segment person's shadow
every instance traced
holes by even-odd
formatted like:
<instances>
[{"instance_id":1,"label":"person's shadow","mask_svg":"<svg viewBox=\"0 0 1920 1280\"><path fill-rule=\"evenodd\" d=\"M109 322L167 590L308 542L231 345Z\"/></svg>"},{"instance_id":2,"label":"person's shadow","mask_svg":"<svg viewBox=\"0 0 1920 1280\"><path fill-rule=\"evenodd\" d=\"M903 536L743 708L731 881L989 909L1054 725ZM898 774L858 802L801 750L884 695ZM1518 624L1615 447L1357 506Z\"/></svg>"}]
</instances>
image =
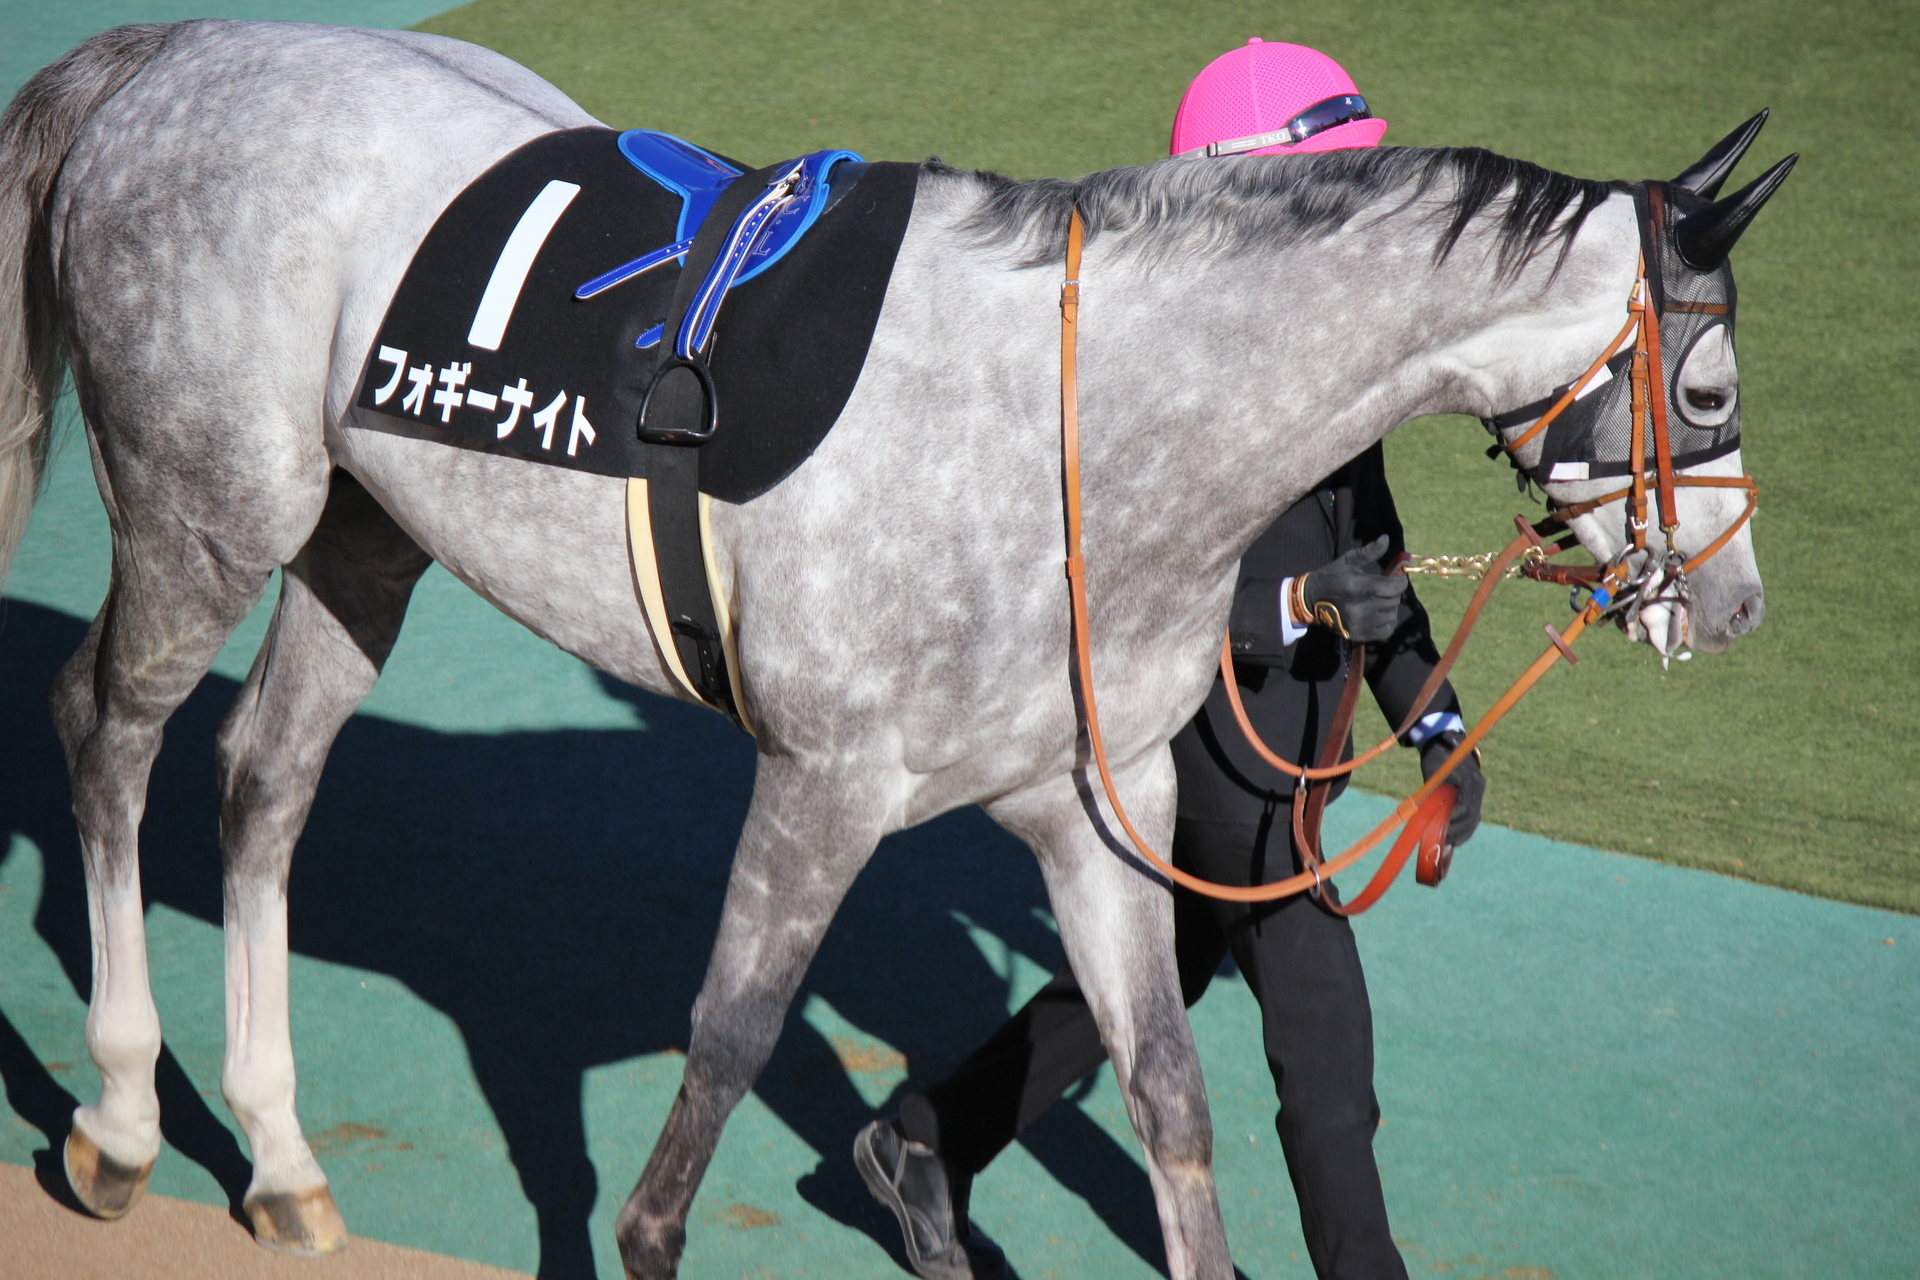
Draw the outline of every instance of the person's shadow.
<instances>
[{"instance_id":1,"label":"person's shadow","mask_svg":"<svg viewBox=\"0 0 1920 1280\"><path fill-rule=\"evenodd\" d=\"M592 1067L684 1047L690 1007L703 976L753 772L752 743L713 714L604 680L608 693L635 703L649 729L450 734L357 715L338 737L292 868L289 933L302 954L395 977L456 1024L539 1226L541 1277L592 1277L588 1216L597 1192L582 1116L582 1074ZM873 1116L831 1044L797 1014L813 992L862 1032L901 1051L912 1083L936 1079L1001 1022L1010 993L970 937L964 917L1050 972L1063 962L1058 940L1035 912L1047 902L1031 853L972 808L889 839L852 890L810 972L757 1094L821 1159L797 1189L823 1213L867 1233L901 1260L896 1223L865 1191L848 1157L853 1134ZM81 642L84 621L54 610L10 600L0 609L0 840L22 833L44 852L47 877L35 925L83 1000L91 987L85 893L63 759L42 701L51 676ZM173 718L150 787L141 858L146 897L218 926L222 909L212 734L237 691L233 680L210 676ZM1022 1136L1030 1151L1146 1262L1166 1270L1151 1191L1135 1157L1075 1107L1056 1107ZM237 1207L250 1173L247 1158L169 1051L162 1054L159 1083L166 1140L212 1173ZM71 1206L57 1157L75 1103L0 1014L0 1074L13 1110L47 1136L37 1159L43 1187Z\"/></svg>"}]
</instances>

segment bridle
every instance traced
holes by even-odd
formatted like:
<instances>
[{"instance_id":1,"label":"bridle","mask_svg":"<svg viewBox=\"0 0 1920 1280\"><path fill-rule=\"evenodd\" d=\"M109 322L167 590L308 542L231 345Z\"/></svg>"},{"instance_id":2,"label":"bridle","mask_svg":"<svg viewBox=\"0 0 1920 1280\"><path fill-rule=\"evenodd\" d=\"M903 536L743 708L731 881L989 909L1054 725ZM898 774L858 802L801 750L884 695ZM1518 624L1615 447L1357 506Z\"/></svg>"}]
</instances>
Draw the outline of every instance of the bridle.
<instances>
[{"instance_id":1,"label":"bridle","mask_svg":"<svg viewBox=\"0 0 1920 1280\"><path fill-rule=\"evenodd\" d=\"M1658 571L1684 593L1685 576L1716 555L1751 518L1757 507L1757 487L1751 475L1720 477L1677 474L1674 468L1667 410L1667 392L1661 348L1659 308L1654 305L1643 248L1637 267L1635 285L1629 298L1627 323L1594 363L1560 394L1548 410L1521 434L1497 446L1511 457L1539 436L1580 396L1611 358L1631 339L1629 480L1625 487L1575 504L1550 506L1550 520L1562 525L1617 501L1627 499L1624 546L1607 566L1549 566L1537 561L1523 571L1528 578L1579 587L1599 582L1604 573L1636 555L1645 557L1640 571L1627 579L1629 589ZM1681 561L1674 540L1680 524L1676 491L1684 487L1739 488L1748 493L1745 509L1719 536L1694 557ZM1666 556L1660 570L1654 571L1648 551L1648 480L1645 444L1650 430L1654 452L1653 480ZM1724 315L1730 310L1725 304L1668 300L1663 304L1666 311ZM1658 184L1648 184L1648 223L1656 235L1662 222L1664 201ZM1612 598L1602 604L1611 613Z\"/></svg>"},{"instance_id":2,"label":"bridle","mask_svg":"<svg viewBox=\"0 0 1920 1280\"><path fill-rule=\"evenodd\" d=\"M1575 504L1551 507L1548 519L1536 525L1517 515L1518 536L1492 558L1447 648L1394 733L1352 760L1338 761L1350 732L1366 661L1365 646L1352 645L1341 700L1320 758L1311 768L1288 761L1263 742L1247 717L1235 677L1230 634L1222 640L1219 669L1235 719L1248 742L1266 763L1294 779L1293 832L1305 871L1273 883L1249 886L1220 885L1189 874L1156 853L1132 823L1117 793L1100 728L1092 676L1085 564L1081 551L1080 449L1077 404L1077 325L1084 226L1077 206L1070 213L1061 306L1061 433L1067 552L1076 691L1096 768L1114 815L1140 858L1172 882L1209 898L1244 903L1270 902L1307 891L1337 914L1356 915L1379 900L1418 845L1418 879L1436 886L1447 872L1452 850L1444 841L1456 791L1444 781L1489 732L1558 661L1578 662L1570 646L1591 624L1675 591L1684 600L1687 575L1723 549L1757 509L1757 488L1751 476L1711 477L1676 474L1669 438L1659 322L1642 249L1625 325L1597 360L1524 433L1501 445L1510 455L1544 432L1631 338L1633 345L1630 392L1631 432L1629 482L1619 490ZM1543 623L1551 644L1502 695L1427 780L1366 835L1336 857L1324 857L1319 846L1319 821L1330 787L1313 785L1344 776L1384 754L1418 721L1450 672L1491 593L1517 563L1523 576L1573 587L1574 620L1561 632ZM1680 524L1676 491L1683 487L1741 488L1748 494L1744 511L1702 551L1683 562L1673 541ZM1565 523L1622 499L1628 500L1626 545L1605 565L1555 566L1551 558L1577 545ZM1359 861L1404 823L1404 828L1362 893L1343 905L1321 890L1327 878ZM1654 447L1653 485L1667 556L1657 567L1647 549L1648 477L1645 454L1649 433ZM1648 236L1659 235L1662 215L1659 188L1649 183ZM1673 302L1668 310L1695 310L1711 305Z\"/></svg>"}]
</instances>

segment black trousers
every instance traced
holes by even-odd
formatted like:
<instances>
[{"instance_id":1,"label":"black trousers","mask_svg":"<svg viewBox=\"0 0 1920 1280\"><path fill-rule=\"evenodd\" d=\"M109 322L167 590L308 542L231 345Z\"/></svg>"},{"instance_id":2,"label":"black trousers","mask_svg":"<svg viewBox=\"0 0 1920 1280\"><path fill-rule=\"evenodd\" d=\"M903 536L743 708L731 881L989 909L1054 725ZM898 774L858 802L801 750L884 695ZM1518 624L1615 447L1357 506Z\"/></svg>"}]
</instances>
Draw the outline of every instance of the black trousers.
<instances>
[{"instance_id":1,"label":"black trousers","mask_svg":"<svg viewBox=\"0 0 1920 1280\"><path fill-rule=\"evenodd\" d=\"M1349 924L1302 895L1257 907L1213 901L1182 890L1175 893L1176 949L1184 999L1189 1006L1201 996L1229 949L1262 1008L1264 1047L1280 1103L1276 1127L1299 1205L1306 1245L1318 1276L1325 1280L1406 1280L1406 1269L1391 1236L1371 1143L1380 1116L1374 1089L1371 1015L1362 968ZM899 1120L908 1137L934 1147L957 1173L977 1174L1031 1121L1107 1058L1097 1027L1070 969L1059 974L945 1080L903 1100ZM1280 823L1258 829L1182 819L1176 826L1172 859L1185 871L1223 883L1271 882L1293 872L1292 847L1282 813ZM1269 835L1277 847L1279 865L1267 871Z\"/></svg>"}]
</instances>

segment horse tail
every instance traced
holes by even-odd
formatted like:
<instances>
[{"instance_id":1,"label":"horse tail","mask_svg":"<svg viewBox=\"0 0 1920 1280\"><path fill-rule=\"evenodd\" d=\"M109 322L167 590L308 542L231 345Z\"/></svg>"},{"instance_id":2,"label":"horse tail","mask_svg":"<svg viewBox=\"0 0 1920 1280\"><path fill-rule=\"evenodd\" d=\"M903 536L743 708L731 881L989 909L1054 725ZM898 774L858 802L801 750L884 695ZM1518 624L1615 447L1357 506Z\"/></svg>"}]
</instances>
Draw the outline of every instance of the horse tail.
<instances>
[{"instance_id":1,"label":"horse tail","mask_svg":"<svg viewBox=\"0 0 1920 1280\"><path fill-rule=\"evenodd\" d=\"M164 25L133 25L113 29L90 38L60 60L40 70L23 86L0 118L0 584L5 577L43 479L50 447L52 421L66 367L49 234L48 205L63 162L89 117L158 54L172 29Z\"/></svg>"}]
</instances>

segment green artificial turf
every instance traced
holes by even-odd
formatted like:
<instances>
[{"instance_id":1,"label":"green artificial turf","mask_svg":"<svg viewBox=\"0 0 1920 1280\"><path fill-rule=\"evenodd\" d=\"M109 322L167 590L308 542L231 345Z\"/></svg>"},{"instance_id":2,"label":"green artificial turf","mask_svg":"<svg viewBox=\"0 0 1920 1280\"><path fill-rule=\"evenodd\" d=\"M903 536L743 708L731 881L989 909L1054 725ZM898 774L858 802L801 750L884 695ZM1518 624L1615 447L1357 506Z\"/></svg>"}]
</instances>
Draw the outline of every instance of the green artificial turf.
<instances>
[{"instance_id":1,"label":"green artificial turf","mask_svg":"<svg viewBox=\"0 0 1920 1280\"><path fill-rule=\"evenodd\" d=\"M1913 139L1920 129L1920 3L1826 5L1807 0L1701 5L1561 0L1524 6L1460 0L1414 6L1355 3L1298 7L1073 0L1048 5L837 0L689 5L625 0L479 0L422 26L490 46L536 69L612 125L664 128L758 163L833 144L879 158L940 157L1021 175L1070 174L1158 157L1182 87L1210 57L1253 34L1314 44L1342 59L1401 144L1485 146L1589 177L1669 177L1759 106L1776 113L1739 181L1791 149L1803 162L1738 251L1747 462L1763 489L1755 535L1770 609L1764 627L1730 651L1662 671L1650 650L1599 634L1501 726L1487 746L1490 819L1594 846L1638 853L1846 900L1920 913L1920 780L1915 777L1916 625L1911 484L1920 473L1912 371L1920 362ZM1483 460L1481 429L1465 418L1412 423L1389 440L1392 476L1416 551L1473 552L1505 542L1518 501L1507 468ZM1495 603L1457 678L1470 710L1487 705L1544 643L1540 624L1567 616L1560 592L1520 582ZM1421 585L1440 624L1450 626L1467 594L1458 584ZM1363 783L1389 792L1412 783L1412 762L1401 758Z\"/></svg>"}]
</instances>

